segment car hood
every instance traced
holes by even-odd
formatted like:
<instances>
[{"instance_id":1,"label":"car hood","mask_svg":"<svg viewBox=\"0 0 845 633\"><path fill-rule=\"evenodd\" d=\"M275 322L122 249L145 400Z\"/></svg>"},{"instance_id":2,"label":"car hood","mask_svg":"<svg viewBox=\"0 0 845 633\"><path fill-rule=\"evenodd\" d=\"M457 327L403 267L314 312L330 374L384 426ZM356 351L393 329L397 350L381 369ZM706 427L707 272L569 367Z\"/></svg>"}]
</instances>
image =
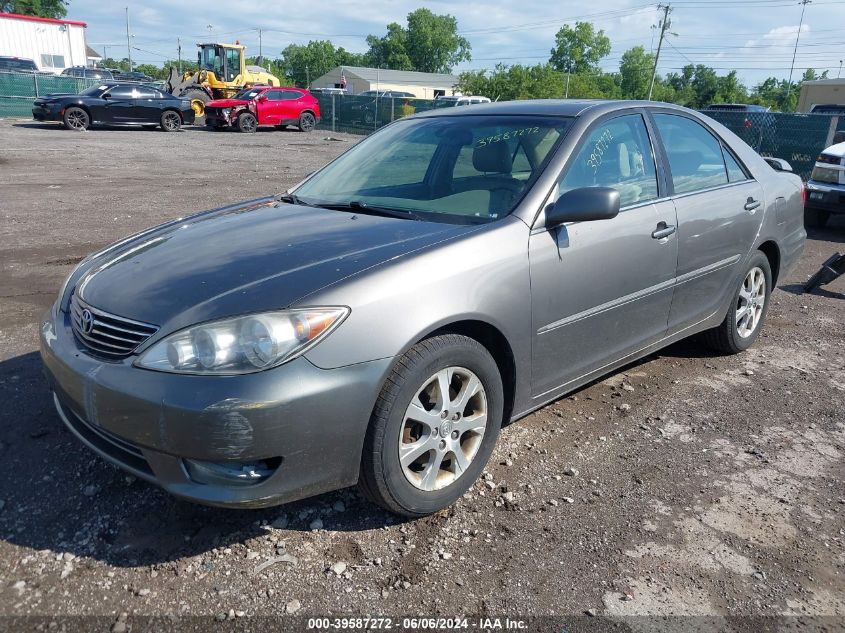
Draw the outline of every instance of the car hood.
<instances>
[{"instance_id":1,"label":"car hood","mask_svg":"<svg viewBox=\"0 0 845 633\"><path fill-rule=\"evenodd\" d=\"M371 267L477 227L379 217L280 203L265 199L215 211L167 225L126 242L96 259L78 282L75 290L86 303L112 314L160 326L164 333L210 319L257 311L284 308L318 290Z\"/></svg>"},{"instance_id":2,"label":"car hood","mask_svg":"<svg viewBox=\"0 0 845 633\"><path fill-rule=\"evenodd\" d=\"M249 102L245 100L235 99L219 99L210 101L206 105L206 107L229 108L238 106L247 105Z\"/></svg>"}]
</instances>

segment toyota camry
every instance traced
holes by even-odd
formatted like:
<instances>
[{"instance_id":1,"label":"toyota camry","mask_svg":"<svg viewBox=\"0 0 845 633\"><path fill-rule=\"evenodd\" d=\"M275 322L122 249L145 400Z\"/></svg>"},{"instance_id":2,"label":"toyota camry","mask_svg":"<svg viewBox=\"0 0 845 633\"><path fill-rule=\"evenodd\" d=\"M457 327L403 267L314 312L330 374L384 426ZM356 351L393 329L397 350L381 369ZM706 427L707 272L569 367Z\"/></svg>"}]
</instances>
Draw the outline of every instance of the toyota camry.
<instances>
[{"instance_id":1,"label":"toyota camry","mask_svg":"<svg viewBox=\"0 0 845 633\"><path fill-rule=\"evenodd\" d=\"M763 327L772 291L798 258L804 245L801 179L784 168L778 172L724 126L685 108L650 102L551 101L497 103L431 111L386 126L283 194L204 212L150 229L88 256L69 276L41 326L41 352L58 413L78 439L104 458L182 498L219 506L260 508L359 483L366 496L395 513L420 517L453 503L477 480L493 450L500 427L636 359L695 333L723 354L740 353L754 343Z\"/></svg>"}]
</instances>

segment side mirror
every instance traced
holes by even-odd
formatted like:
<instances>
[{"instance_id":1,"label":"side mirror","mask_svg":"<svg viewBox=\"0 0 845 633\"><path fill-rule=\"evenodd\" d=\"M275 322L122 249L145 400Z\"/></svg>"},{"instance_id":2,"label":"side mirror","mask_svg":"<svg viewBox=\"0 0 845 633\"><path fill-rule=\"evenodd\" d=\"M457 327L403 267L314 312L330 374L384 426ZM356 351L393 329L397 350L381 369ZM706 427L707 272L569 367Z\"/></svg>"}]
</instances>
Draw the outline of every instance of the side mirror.
<instances>
[{"instance_id":1,"label":"side mirror","mask_svg":"<svg viewBox=\"0 0 845 633\"><path fill-rule=\"evenodd\" d=\"M776 171L784 171L791 172L793 171L791 166L786 160L778 158L770 157L764 157L764 160Z\"/></svg>"},{"instance_id":2,"label":"side mirror","mask_svg":"<svg viewBox=\"0 0 845 633\"><path fill-rule=\"evenodd\" d=\"M616 217L620 210L620 194L616 189L605 187L585 187L568 191L560 196L552 206L546 209L545 224L547 228L555 227L567 222L576 222L609 219Z\"/></svg>"},{"instance_id":3,"label":"side mirror","mask_svg":"<svg viewBox=\"0 0 845 633\"><path fill-rule=\"evenodd\" d=\"M107 92L102 95L103 100L104 99L108 99L112 98L112 95L109 93Z\"/></svg>"},{"instance_id":4,"label":"side mirror","mask_svg":"<svg viewBox=\"0 0 845 633\"><path fill-rule=\"evenodd\" d=\"M262 95L258 97L257 101L260 102L264 102L268 100L268 98L266 95Z\"/></svg>"}]
</instances>

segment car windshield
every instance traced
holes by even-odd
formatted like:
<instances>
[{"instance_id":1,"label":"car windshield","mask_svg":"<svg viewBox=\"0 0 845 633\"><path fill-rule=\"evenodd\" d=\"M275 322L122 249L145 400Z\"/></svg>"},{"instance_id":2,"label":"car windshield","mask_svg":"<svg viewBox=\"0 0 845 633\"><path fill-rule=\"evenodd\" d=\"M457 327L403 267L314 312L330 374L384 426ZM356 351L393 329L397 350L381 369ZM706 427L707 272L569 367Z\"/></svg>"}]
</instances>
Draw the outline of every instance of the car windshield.
<instances>
[{"instance_id":1,"label":"car windshield","mask_svg":"<svg viewBox=\"0 0 845 633\"><path fill-rule=\"evenodd\" d=\"M260 94L262 90L251 88L240 91L231 98L239 100L252 100Z\"/></svg>"},{"instance_id":2,"label":"car windshield","mask_svg":"<svg viewBox=\"0 0 845 633\"><path fill-rule=\"evenodd\" d=\"M494 221L510 214L539 175L551 153L572 123L568 117L508 116L489 116L448 116L412 119L397 122L370 136L321 170L295 190L296 200L316 206L381 207L426 220L456 223L480 223Z\"/></svg>"}]
</instances>

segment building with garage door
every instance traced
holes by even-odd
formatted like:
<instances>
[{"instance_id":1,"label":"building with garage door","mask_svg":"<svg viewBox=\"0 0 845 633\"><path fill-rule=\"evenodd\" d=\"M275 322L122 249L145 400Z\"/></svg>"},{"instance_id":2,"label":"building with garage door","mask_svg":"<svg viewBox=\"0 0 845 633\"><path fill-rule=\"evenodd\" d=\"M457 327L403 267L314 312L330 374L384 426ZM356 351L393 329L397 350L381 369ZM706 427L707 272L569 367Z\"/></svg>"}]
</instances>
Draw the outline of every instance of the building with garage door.
<instances>
[{"instance_id":1,"label":"building with garage door","mask_svg":"<svg viewBox=\"0 0 845 633\"><path fill-rule=\"evenodd\" d=\"M386 91L411 93L415 98L432 99L438 96L453 95L459 79L456 75L348 66L340 66L313 80L310 85L311 89L344 88L348 94L355 95L369 91Z\"/></svg>"},{"instance_id":2,"label":"building with garage door","mask_svg":"<svg viewBox=\"0 0 845 633\"><path fill-rule=\"evenodd\" d=\"M0 56L18 57L33 60L40 70L50 72L59 73L67 67L88 65L88 48L86 42L86 23L80 21L46 18L6 13L0 13Z\"/></svg>"}]
</instances>

